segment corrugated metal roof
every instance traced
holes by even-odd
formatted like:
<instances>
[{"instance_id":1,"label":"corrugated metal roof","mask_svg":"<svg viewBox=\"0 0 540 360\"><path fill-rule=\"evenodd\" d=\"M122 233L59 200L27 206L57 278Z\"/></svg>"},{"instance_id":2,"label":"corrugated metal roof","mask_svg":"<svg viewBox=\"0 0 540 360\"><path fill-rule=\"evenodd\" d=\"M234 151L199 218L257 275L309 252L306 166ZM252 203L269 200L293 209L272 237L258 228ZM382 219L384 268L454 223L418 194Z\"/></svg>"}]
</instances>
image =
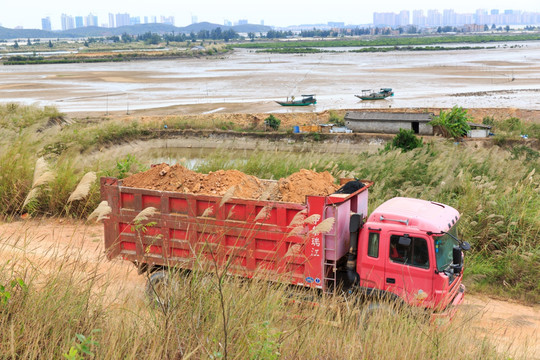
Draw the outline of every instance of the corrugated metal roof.
<instances>
[{"instance_id":1,"label":"corrugated metal roof","mask_svg":"<svg viewBox=\"0 0 540 360\"><path fill-rule=\"evenodd\" d=\"M433 117L433 113L401 113L379 112L348 112L345 116L344 120L353 121L377 121L381 120L386 121L408 121L423 122L427 122L431 121Z\"/></svg>"}]
</instances>

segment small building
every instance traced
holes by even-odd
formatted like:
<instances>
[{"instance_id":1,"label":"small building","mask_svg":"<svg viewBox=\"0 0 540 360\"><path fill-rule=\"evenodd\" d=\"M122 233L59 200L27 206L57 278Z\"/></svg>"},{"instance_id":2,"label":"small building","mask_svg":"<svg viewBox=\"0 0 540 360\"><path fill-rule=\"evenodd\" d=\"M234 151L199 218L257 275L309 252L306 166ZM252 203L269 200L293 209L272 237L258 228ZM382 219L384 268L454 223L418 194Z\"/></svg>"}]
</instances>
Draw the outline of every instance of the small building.
<instances>
[{"instance_id":1,"label":"small building","mask_svg":"<svg viewBox=\"0 0 540 360\"><path fill-rule=\"evenodd\" d=\"M482 124L478 124L469 122L468 125L470 126L471 130L468 131L467 136L467 137L472 138L484 138L489 136L491 128L491 126Z\"/></svg>"},{"instance_id":2,"label":"small building","mask_svg":"<svg viewBox=\"0 0 540 360\"><path fill-rule=\"evenodd\" d=\"M398 133L400 129L413 130L415 134L424 135L433 135L433 127L428 123L433 119L434 113L408 113L398 112L394 113L388 112L347 112L344 119L346 127L356 132L394 134Z\"/></svg>"}]
</instances>

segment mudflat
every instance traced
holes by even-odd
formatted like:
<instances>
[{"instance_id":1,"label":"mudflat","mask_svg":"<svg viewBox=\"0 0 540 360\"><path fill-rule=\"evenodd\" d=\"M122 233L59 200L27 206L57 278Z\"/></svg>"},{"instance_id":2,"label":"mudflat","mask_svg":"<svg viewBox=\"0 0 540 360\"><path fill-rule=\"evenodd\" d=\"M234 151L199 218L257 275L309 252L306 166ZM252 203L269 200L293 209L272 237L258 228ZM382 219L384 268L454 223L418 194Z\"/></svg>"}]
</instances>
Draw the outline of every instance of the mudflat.
<instances>
[{"instance_id":1,"label":"mudflat","mask_svg":"<svg viewBox=\"0 0 540 360\"><path fill-rule=\"evenodd\" d=\"M333 109L447 108L457 105L467 108L512 108L540 110L540 42L528 42L520 44L495 44L496 48L479 50L427 51L377 53L334 52L315 54L264 54L249 50L236 50L226 55L218 57L166 60L146 60L117 63L0 66L0 101L32 103L57 106L61 112L106 114L115 113L130 113L137 110L151 110L153 114L254 113L313 113ZM274 102L303 94L317 94L317 105L299 108L284 108ZM380 101L362 101L353 96L366 89L378 89L382 87L392 87L396 96Z\"/></svg>"}]
</instances>

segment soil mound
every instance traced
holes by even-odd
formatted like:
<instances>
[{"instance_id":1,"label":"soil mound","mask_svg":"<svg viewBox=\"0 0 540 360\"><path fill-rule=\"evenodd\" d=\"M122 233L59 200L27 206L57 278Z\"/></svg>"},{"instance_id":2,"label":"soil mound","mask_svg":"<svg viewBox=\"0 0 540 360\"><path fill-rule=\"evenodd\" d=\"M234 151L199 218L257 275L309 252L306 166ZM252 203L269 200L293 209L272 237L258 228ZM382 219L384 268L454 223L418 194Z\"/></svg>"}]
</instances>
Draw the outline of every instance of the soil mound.
<instances>
[{"instance_id":1,"label":"soil mound","mask_svg":"<svg viewBox=\"0 0 540 360\"><path fill-rule=\"evenodd\" d=\"M282 201L289 202L304 203L306 195L316 195L325 196L334 193L340 186L335 184L333 176L327 171L319 173L309 170L303 169L296 173L295 173L284 179L280 179L278 183L280 193L282 197Z\"/></svg>"},{"instance_id":2,"label":"soil mound","mask_svg":"<svg viewBox=\"0 0 540 360\"><path fill-rule=\"evenodd\" d=\"M282 201L300 203L304 203L306 195L315 195L324 196L335 192L340 187L334 183L335 179L329 172L319 173L304 169L278 181L262 180L250 175L245 174L237 170L220 170L206 174L197 173L178 164L171 166L163 163L152 167L148 171L136 174L123 179L123 185L129 187L198 194L224 196L230 189L234 187L230 196L237 198Z\"/></svg>"},{"instance_id":3,"label":"soil mound","mask_svg":"<svg viewBox=\"0 0 540 360\"><path fill-rule=\"evenodd\" d=\"M204 178L204 175L188 169L178 164L171 166L164 163L154 166L146 172L138 173L123 179L123 185L128 187L141 188L166 191L192 192L192 189L201 184Z\"/></svg>"}]
</instances>

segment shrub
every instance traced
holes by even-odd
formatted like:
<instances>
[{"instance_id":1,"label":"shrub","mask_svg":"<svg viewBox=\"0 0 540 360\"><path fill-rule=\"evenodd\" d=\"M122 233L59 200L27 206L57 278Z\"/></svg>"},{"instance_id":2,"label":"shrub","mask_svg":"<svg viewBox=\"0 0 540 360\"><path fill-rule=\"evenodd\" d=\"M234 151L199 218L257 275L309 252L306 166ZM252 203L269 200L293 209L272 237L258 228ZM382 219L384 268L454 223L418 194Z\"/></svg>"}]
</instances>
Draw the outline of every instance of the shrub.
<instances>
[{"instance_id":1,"label":"shrub","mask_svg":"<svg viewBox=\"0 0 540 360\"><path fill-rule=\"evenodd\" d=\"M470 129L468 122L471 118L467 113L468 112L461 107L455 106L449 111L441 111L439 115L433 119L430 123L433 126L439 126L442 131L444 136L447 137L459 138L465 136Z\"/></svg>"},{"instance_id":2,"label":"shrub","mask_svg":"<svg viewBox=\"0 0 540 360\"><path fill-rule=\"evenodd\" d=\"M485 116L482 121L482 124L492 126L495 124L495 121L493 116Z\"/></svg>"},{"instance_id":3,"label":"shrub","mask_svg":"<svg viewBox=\"0 0 540 360\"><path fill-rule=\"evenodd\" d=\"M282 121L274 117L274 115L271 115L265 119L265 124L271 128L276 131L279 129L281 122Z\"/></svg>"},{"instance_id":4,"label":"shrub","mask_svg":"<svg viewBox=\"0 0 540 360\"><path fill-rule=\"evenodd\" d=\"M385 149L387 150L399 148L406 152L419 147L422 147L422 140L415 135L413 130L400 129L398 134L393 138L392 142L387 144Z\"/></svg>"},{"instance_id":5,"label":"shrub","mask_svg":"<svg viewBox=\"0 0 540 360\"><path fill-rule=\"evenodd\" d=\"M335 112L334 111L330 111L329 116L329 122L332 123L337 126L341 127L345 126L345 124L344 117L340 116Z\"/></svg>"},{"instance_id":6,"label":"shrub","mask_svg":"<svg viewBox=\"0 0 540 360\"><path fill-rule=\"evenodd\" d=\"M522 123L520 119L515 117L511 117L509 118L504 120L500 123L498 124L498 128L502 130L509 131L509 132L521 130L522 128Z\"/></svg>"}]
</instances>

